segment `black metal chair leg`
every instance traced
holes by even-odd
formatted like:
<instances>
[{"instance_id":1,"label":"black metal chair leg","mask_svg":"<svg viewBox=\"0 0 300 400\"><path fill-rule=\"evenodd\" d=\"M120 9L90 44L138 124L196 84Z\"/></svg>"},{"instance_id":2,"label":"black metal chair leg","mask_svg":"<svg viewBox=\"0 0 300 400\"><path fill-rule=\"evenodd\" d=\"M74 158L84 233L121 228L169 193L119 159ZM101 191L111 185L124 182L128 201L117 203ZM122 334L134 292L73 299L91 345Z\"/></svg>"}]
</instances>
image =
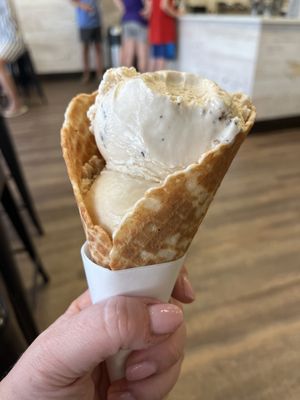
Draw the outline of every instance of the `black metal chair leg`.
<instances>
[{"instance_id":1,"label":"black metal chair leg","mask_svg":"<svg viewBox=\"0 0 300 400\"><path fill-rule=\"evenodd\" d=\"M3 118L0 115L0 148L2 151L3 155L15 181L24 203L32 220L32 221L40 235L43 235L44 232L38 216L34 206L34 204L29 191L27 187L25 179L23 175L22 171L14 146L12 139Z\"/></svg>"},{"instance_id":2,"label":"black metal chair leg","mask_svg":"<svg viewBox=\"0 0 300 400\"><path fill-rule=\"evenodd\" d=\"M41 84L37 74L35 70L35 68L32 62L31 57L28 51L26 51L24 55L26 65L28 66L29 71L30 75L32 78L33 83L39 96L42 100L44 104L47 104L47 99L44 92Z\"/></svg>"},{"instance_id":3,"label":"black metal chair leg","mask_svg":"<svg viewBox=\"0 0 300 400\"><path fill-rule=\"evenodd\" d=\"M2 274L7 290L9 296L15 312L17 320L26 340L28 344L31 344L39 334L39 332L35 322L27 300L24 288L21 281L19 273L11 252L10 243L6 235L5 229L1 217L0 219L0 273Z\"/></svg>"},{"instance_id":4,"label":"black metal chair leg","mask_svg":"<svg viewBox=\"0 0 300 400\"><path fill-rule=\"evenodd\" d=\"M5 184L3 189L2 196L2 204L6 211L18 234L29 254L35 265L38 271L42 277L45 284L49 282L49 278L44 268L37 252L32 241L29 233L24 223L20 214L17 206L8 186Z\"/></svg>"}]
</instances>

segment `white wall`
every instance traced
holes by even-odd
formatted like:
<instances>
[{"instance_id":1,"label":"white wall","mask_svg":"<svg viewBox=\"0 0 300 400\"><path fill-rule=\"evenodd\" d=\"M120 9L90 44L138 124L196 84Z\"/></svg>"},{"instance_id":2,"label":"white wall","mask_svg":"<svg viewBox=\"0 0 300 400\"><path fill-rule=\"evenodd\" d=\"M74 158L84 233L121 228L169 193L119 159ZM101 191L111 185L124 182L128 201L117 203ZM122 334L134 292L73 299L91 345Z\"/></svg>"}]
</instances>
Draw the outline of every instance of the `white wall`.
<instances>
[{"instance_id":1,"label":"white wall","mask_svg":"<svg viewBox=\"0 0 300 400\"><path fill-rule=\"evenodd\" d=\"M29 46L39 73L49 73L76 72L81 70L81 59L80 46L77 29L75 21L75 12L70 0L14 0L15 6L25 39ZM112 0L102 0L104 33L109 25L117 23L118 19L118 15L112 4Z\"/></svg>"}]
</instances>

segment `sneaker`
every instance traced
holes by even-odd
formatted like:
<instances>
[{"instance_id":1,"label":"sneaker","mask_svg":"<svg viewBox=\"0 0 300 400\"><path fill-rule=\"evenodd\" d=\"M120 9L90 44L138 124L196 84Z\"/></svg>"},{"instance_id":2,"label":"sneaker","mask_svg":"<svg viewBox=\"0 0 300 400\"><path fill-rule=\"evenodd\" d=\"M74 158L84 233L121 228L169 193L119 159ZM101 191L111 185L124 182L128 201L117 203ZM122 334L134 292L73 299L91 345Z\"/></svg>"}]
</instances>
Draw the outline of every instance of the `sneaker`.
<instances>
[{"instance_id":1,"label":"sneaker","mask_svg":"<svg viewBox=\"0 0 300 400\"><path fill-rule=\"evenodd\" d=\"M28 107L25 105L22 106L16 110L6 110L3 112L3 116L6 118L11 118L18 117L22 115L23 115L28 112Z\"/></svg>"},{"instance_id":2,"label":"sneaker","mask_svg":"<svg viewBox=\"0 0 300 400\"><path fill-rule=\"evenodd\" d=\"M90 80L90 74L84 73L81 79L81 83L83 84L87 84Z\"/></svg>"}]
</instances>

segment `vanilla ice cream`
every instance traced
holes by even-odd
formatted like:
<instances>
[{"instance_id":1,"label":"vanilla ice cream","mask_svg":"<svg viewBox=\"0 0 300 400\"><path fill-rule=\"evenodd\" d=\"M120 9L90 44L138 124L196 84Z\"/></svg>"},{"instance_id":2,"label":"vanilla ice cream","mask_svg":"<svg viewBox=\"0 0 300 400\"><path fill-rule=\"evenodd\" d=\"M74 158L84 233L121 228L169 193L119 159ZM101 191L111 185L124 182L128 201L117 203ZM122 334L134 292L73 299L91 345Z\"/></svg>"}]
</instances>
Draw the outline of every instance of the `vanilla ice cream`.
<instances>
[{"instance_id":1,"label":"vanilla ice cream","mask_svg":"<svg viewBox=\"0 0 300 400\"><path fill-rule=\"evenodd\" d=\"M242 115L232 96L221 89L213 82L191 74L169 71L164 71L142 74L137 73L134 68L120 68L110 70L105 74L99 88L99 92L94 105L89 109L88 116L91 122L91 130L94 134L100 152L106 161L106 167L95 181L87 195L87 201L92 209L95 222L103 226L112 236L123 219L148 189L160 185L167 176L192 164L198 162L204 153L224 143L230 143L241 130L248 115Z\"/></svg>"},{"instance_id":2,"label":"vanilla ice cream","mask_svg":"<svg viewBox=\"0 0 300 400\"><path fill-rule=\"evenodd\" d=\"M114 232L119 225L123 217L132 207L138 199L142 198L145 192L150 188L158 185L159 183L111 170L104 169L101 174L96 180L87 194L87 201L90 206L89 208L92 212L93 218L101 224L108 232Z\"/></svg>"}]
</instances>

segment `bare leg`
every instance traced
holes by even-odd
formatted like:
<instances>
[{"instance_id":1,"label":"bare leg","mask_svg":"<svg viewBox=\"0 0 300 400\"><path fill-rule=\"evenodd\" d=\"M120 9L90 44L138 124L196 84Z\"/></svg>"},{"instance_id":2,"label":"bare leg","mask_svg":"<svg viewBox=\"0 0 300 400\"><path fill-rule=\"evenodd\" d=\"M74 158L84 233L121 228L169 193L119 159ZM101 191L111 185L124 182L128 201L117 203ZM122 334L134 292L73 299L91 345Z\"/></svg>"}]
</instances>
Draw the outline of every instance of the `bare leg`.
<instances>
[{"instance_id":1,"label":"bare leg","mask_svg":"<svg viewBox=\"0 0 300 400\"><path fill-rule=\"evenodd\" d=\"M7 96L9 101L9 106L7 110L7 111L12 112L16 111L17 110L21 107L21 102L18 95L17 90L17 89L13 80L7 70L5 61L0 59L0 83L3 88L4 92Z\"/></svg>"},{"instance_id":2,"label":"bare leg","mask_svg":"<svg viewBox=\"0 0 300 400\"><path fill-rule=\"evenodd\" d=\"M90 72L89 59L89 44L87 43L83 43L82 51L83 59L83 82L87 82L89 79Z\"/></svg>"},{"instance_id":3,"label":"bare leg","mask_svg":"<svg viewBox=\"0 0 300 400\"><path fill-rule=\"evenodd\" d=\"M142 73L147 71L148 48L147 44L143 42L138 42L137 45L137 50L138 66L138 70Z\"/></svg>"},{"instance_id":4,"label":"bare leg","mask_svg":"<svg viewBox=\"0 0 300 400\"><path fill-rule=\"evenodd\" d=\"M166 66L166 62L164 58L159 58L157 59L156 60L156 70L164 70Z\"/></svg>"},{"instance_id":5,"label":"bare leg","mask_svg":"<svg viewBox=\"0 0 300 400\"><path fill-rule=\"evenodd\" d=\"M149 71L153 72L155 71L156 63L156 59L152 58L150 58L149 63Z\"/></svg>"},{"instance_id":6,"label":"bare leg","mask_svg":"<svg viewBox=\"0 0 300 400\"><path fill-rule=\"evenodd\" d=\"M165 60L162 58L152 58L150 61L150 71L152 71L152 72L161 70L165 69Z\"/></svg>"},{"instance_id":7,"label":"bare leg","mask_svg":"<svg viewBox=\"0 0 300 400\"><path fill-rule=\"evenodd\" d=\"M97 78L102 78L103 72L103 63L102 48L101 44L99 42L95 42L96 63L96 70Z\"/></svg>"},{"instance_id":8,"label":"bare leg","mask_svg":"<svg viewBox=\"0 0 300 400\"><path fill-rule=\"evenodd\" d=\"M121 63L123 66L130 67L133 65L135 52L135 41L132 39L125 39L122 44L121 61Z\"/></svg>"}]
</instances>

